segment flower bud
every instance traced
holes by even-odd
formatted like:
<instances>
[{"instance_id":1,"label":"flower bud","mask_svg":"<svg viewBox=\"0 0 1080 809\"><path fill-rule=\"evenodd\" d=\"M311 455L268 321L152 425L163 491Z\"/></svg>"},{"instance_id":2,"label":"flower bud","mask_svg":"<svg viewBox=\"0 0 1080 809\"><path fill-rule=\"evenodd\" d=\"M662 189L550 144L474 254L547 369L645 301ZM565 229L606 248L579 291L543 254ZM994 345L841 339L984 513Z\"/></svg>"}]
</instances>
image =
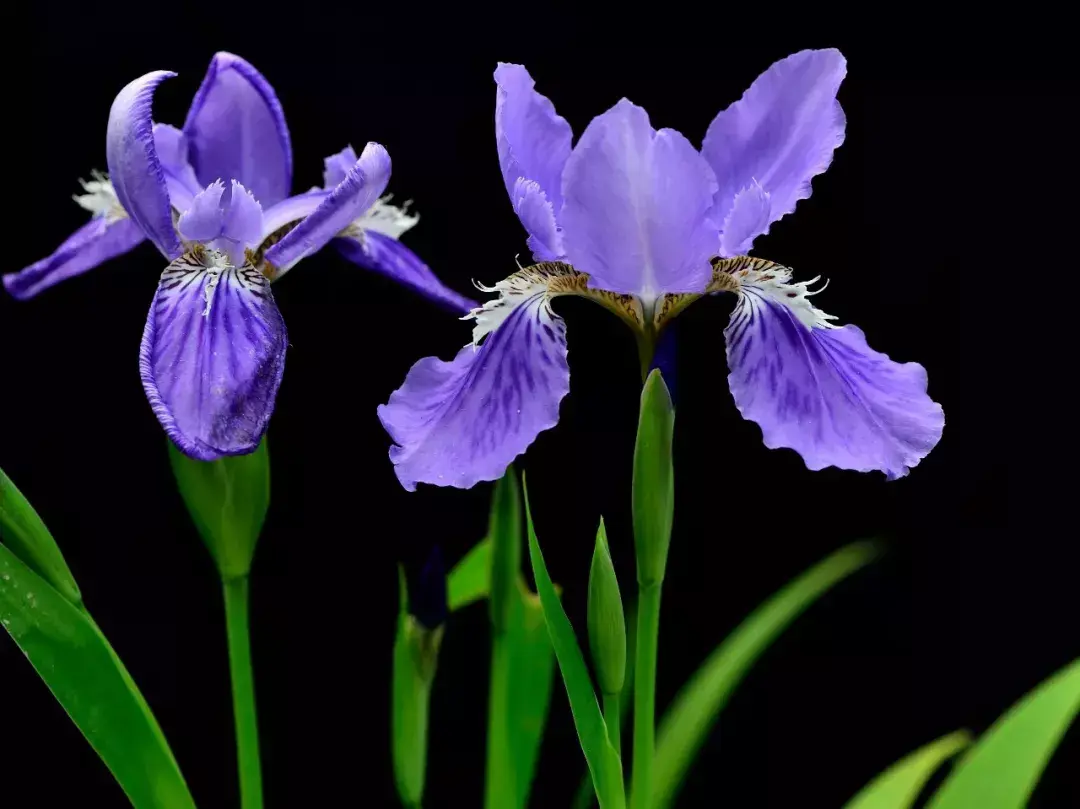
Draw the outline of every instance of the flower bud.
<instances>
[{"instance_id":1,"label":"flower bud","mask_svg":"<svg viewBox=\"0 0 1080 809\"><path fill-rule=\"evenodd\" d=\"M622 601L607 541L604 523L601 518L593 554L589 580L587 621L590 648L595 672L602 693L606 695L618 695L623 689L626 665L626 628Z\"/></svg>"},{"instance_id":2,"label":"flower bud","mask_svg":"<svg viewBox=\"0 0 1080 809\"><path fill-rule=\"evenodd\" d=\"M195 460L185 455L170 441L169 456L178 488L202 538L214 559L222 578L226 580L242 577L249 572L257 540L268 510L270 493L270 470L267 443L265 437L254 452L246 455L228 456L209 462Z\"/></svg>"},{"instance_id":3,"label":"flower bud","mask_svg":"<svg viewBox=\"0 0 1080 809\"><path fill-rule=\"evenodd\" d=\"M393 655L391 718L393 769L398 793L404 807L417 808L421 806L425 783L430 697L444 630L443 622L446 616L446 576L437 547L418 578L418 585L412 598L408 595L404 570L400 571L401 605Z\"/></svg>"},{"instance_id":4,"label":"flower bud","mask_svg":"<svg viewBox=\"0 0 1080 809\"><path fill-rule=\"evenodd\" d=\"M638 584L642 587L658 586L663 580L671 534L674 502L674 483L672 457L674 410L668 390L659 370L653 370L649 374L642 393L639 423L633 462L632 512L636 552Z\"/></svg>"}]
</instances>

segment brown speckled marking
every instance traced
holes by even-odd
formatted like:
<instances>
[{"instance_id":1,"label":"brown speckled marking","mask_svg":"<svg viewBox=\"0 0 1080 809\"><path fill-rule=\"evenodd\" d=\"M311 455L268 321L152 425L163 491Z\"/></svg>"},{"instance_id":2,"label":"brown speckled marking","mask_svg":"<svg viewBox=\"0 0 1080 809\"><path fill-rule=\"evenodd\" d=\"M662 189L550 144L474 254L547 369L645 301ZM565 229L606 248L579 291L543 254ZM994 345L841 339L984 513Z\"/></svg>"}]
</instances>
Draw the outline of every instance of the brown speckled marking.
<instances>
[{"instance_id":1,"label":"brown speckled marking","mask_svg":"<svg viewBox=\"0 0 1080 809\"><path fill-rule=\"evenodd\" d=\"M638 331L642 330L644 323L643 309L641 303L635 296L615 293L588 287L588 275L574 269L571 265L561 262L543 262L521 269L503 282L515 286L520 285L525 288L538 284L546 285L549 296L572 295L583 297L594 301L618 316L633 329Z\"/></svg>"},{"instance_id":2,"label":"brown speckled marking","mask_svg":"<svg viewBox=\"0 0 1080 809\"><path fill-rule=\"evenodd\" d=\"M249 251L248 259L263 275L272 280L277 275L277 269L269 262L265 260L265 254L269 249L280 241L303 220L297 220L285 224L265 238L254 251Z\"/></svg>"},{"instance_id":3,"label":"brown speckled marking","mask_svg":"<svg viewBox=\"0 0 1080 809\"><path fill-rule=\"evenodd\" d=\"M739 292L741 281L752 273L756 275L754 280L765 281L773 280L774 276L791 273L786 267L767 260L748 256L739 256L731 258L715 257L710 261L713 269L712 276L704 294L713 294L721 292ZM703 295L695 293L665 294L657 303L652 326L658 332L674 318ZM768 272L773 269L777 271L775 275Z\"/></svg>"}]
</instances>

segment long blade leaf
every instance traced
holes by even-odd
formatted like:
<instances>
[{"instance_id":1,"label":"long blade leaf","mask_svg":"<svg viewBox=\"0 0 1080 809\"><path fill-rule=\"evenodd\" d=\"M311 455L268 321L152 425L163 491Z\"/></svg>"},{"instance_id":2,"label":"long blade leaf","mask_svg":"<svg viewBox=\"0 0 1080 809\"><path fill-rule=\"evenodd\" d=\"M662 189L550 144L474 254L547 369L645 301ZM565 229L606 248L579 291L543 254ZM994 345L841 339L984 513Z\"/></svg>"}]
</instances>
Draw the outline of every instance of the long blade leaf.
<instances>
[{"instance_id":1,"label":"long blade leaf","mask_svg":"<svg viewBox=\"0 0 1080 809\"><path fill-rule=\"evenodd\" d=\"M625 801L621 762L608 738L607 730L580 647L548 572L535 534L526 488L525 499L530 558L543 613L569 700L580 744L590 770L601 809L623 809Z\"/></svg>"},{"instance_id":2,"label":"long blade leaf","mask_svg":"<svg viewBox=\"0 0 1080 809\"><path fill-rule=\"evenodd\" d=\"M37 513L6 474L0 469L0 539L14 555L48 582L70 602L77 605L81 602L81 594L57 544Z\"/></svg>"},{"instance_id":3,"label":"long blade leaf","mask_svg":"<svg viewBox=\"0 0 1080 809\"><path fill-rule=\"evenodd\" d=\"M843 809L910 809L928 780L946 760L971 743L971 736L965 731L959 731L938 739L903 758L877 777L845 805Z\"/></svg>"},{"instance_id":4,"label":"long blade leaf","mask_svg":"<svg viewBox=\"0 0 1080 809\"><path fill-rule=\"evenodd\" d=\"M663 809L671 805L698 749L711 728L719 712L755 661L799 614L834 585L864 566L877 555L876 547L870 543L855 543L839 550L791 582L748 617L708 658L683 688L664 717L658 731L653 778L653 807Z\"/></svg>"},{"instance_id":5,"label":"long blade leaf","mask_svg":"<svg viewBox=\"0 0 1080 809\"><path fill-rule=\"evenodd\" d=\"M518 796L516 806L523 807L527 805L548 713L554 675L554 652L539 599L525 588L523 581L519 589L520 596L514 607L507 637L510 648L510 664L508 732L515 770L514 783Z\"/></svg>"},{"instance_id":6,"label":"long blade leaf","mask_svg":"<svg viewBox=\"0 0 1080 809\"><path fill-rule=\"evenodd\" d=\"M951 775L928 802L927 809L1021 809L1025 806L1055 749L1080 708L1080 658L1026 695L995 723L957 764Z\"/></svg>"},{"instance_id":7,"label":"long blade leaf","mask_svg":"<svg viewBox=\"0 0 1080 809\"><path fill-rule=\"evenodd\" d=\"M489 593L491 574L491 542L489 538L485 538L475 545L453 568L447 576L447 585L449 610L453 612L486 597Z\"/></svg>"},{"instance_id":8,"label":"long blade leaf","mask_svg":"<svg viewBox=\"0 0 1080 809\"><path fill-rule=\"evenodd\" d=\"M195 805L161 729L121 661L93 620L5 547L0 544L0 621L79 729L106 764L136 809L194 809Z\"/></svg>"}]
</instances>

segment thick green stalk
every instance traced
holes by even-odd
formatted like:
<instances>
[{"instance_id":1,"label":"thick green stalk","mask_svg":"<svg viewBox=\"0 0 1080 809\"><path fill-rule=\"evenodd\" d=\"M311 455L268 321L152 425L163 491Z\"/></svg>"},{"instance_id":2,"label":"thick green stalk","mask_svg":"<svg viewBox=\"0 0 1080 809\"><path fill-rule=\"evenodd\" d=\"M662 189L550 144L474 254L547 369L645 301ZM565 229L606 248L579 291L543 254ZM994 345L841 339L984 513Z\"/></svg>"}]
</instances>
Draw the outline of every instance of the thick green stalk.
<instances>
[{"instance_id":1,"label":"thick green stalk","mask_svg":"<svg viewBox=\"0 0 1080 809\"><path fill-rule=\"evenodd\" d=\"M514 765L508 727L508 712L514 708L509 704L510 681L511 643L506 633L495 631L492 638L492 654L489 693L485 802L485 809L503 809L514 802L517 788L514 782Z\"/></svg>"},{"instance_id":2,"label":"thick green stalk","mask_svg":"<svg viewBox=\"0 0 1080 809\"><path fill-rule=\"evenodd\" d=\"M230 671L231 678L241 800L241 809L263 809L261 770L249 630L248 576L224 579L224 595Z\"/></svg>"},{"instance_id":3,"label":"thick green stalk","mask_svg":"<svg viewBox=\"0 0 1080 809\"><path fill-rule=\"evenodd\" d=\"M619 694L609 694L605 693L602 698L604 719L607 726L609 739L617 754L621 756L621 699Z\"/></svg>"},{"instance_id":4,"label":"thick green stalk","mask_svg":"<svg viewBox=\"0 0 1080 809\"><path fill-rule=\"evenodd\" d=\"M661 581L639 586L638 617L635 655L634 696L632 794L634 803L632 809L649 809L652 793L652 774L655 745L655 690L657 666Z\"/></svg>"}]
</instances>

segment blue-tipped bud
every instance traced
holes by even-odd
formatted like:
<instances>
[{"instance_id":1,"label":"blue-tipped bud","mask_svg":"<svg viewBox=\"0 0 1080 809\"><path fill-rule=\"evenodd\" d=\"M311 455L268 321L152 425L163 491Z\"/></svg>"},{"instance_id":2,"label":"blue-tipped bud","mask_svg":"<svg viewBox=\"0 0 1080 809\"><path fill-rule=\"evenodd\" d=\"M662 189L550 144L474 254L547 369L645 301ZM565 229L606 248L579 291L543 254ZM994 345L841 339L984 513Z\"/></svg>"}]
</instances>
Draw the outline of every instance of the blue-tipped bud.
<instances>
[{"instance_id":1,"label":"blue-tipped bud","mask_svg":"<svg viewBox=\"0 0 1080 809\"><path fill-rule=\"evenodd\" d=\"M662 376L673 402L677 400L676 385L677 339L678 320L671 320L659 334L649 370L658 370Z\"/></svg>"},{"instance_id":2,"label":"blue-tipped bud","mask_svg":"<svg viewBox=\"0 0 1080 809\"><path fill-rule=\"evenodd\" d=\"M415 580L415 584L409 595L408 613L426 629L433 630L443 625L448 617L447 575L440 547L434 546Z\"/></svg>"}]
</instances>

